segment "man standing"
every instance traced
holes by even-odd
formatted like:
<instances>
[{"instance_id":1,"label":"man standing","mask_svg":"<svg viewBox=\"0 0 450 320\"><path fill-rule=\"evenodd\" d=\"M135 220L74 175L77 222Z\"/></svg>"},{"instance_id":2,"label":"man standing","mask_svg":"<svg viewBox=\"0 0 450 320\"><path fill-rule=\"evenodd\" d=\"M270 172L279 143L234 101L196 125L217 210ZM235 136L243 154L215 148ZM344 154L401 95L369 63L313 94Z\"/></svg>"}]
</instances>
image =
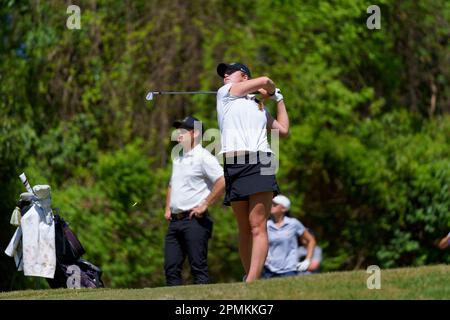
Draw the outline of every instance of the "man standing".
<instances>
[{"instance_id":1,"label":"man standing","mask_svg":"<svg viewBox=\"0 0 450 320\"><path fill-rule=\"evenodd\" d=\"M207 259L208 241L212 234L212 227L213 223L208 214L208 207L217 201L224 191L225 185L222 168L216 158L199 144L201 137L201 122L197 119L189 116L182 120L172 123L177 130L177 140L182 149L182 154L173 158L172 174L166 197L165 218L170 221L165 240L165 262L164 266L167 286L182 285L182 266L187 254L195 284L209 283Z\"/></svg>"}]
</instances>

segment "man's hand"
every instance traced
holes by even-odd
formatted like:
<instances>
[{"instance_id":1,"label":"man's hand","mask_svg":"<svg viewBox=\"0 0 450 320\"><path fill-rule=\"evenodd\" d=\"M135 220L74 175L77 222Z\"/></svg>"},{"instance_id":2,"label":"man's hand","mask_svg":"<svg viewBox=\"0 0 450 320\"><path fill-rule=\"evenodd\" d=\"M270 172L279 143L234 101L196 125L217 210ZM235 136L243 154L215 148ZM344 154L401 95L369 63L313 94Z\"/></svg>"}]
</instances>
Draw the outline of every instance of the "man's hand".
<instances>
[{"instance_id":1,"label":"man's hand","mask_svg":"<svg viewBox=\"0 0 450 320\"><path fill-rule=\"evenodd\" d=\"M204 201L197 206L192 209L190 213L189 217L191 220L193 216L198 217L202 217L204 213L208 208L208 206L206 201Z\"/></svg>"},{"instance_id":2,"label":"man's hand","mask_svg":"<svg viewBox=\"0 0 450 320\"><path fill-rule=\"evenodd\" d=\"M297 266L297 271L302 272L303 272L307 271L311 263L312 262L308 259L306 259L303 261L298 263Z\"/></svg>"},{"instance_id":3,"label":"man's hand","mask_svg":"<svg viewBox=\"0 0 450 320\"><path fill-rule=\"evenodd\" d=\"M169 210L165 210L165 212L164 216L166 220L171 220L171 211Z\"/></svg>"}]
</instances>

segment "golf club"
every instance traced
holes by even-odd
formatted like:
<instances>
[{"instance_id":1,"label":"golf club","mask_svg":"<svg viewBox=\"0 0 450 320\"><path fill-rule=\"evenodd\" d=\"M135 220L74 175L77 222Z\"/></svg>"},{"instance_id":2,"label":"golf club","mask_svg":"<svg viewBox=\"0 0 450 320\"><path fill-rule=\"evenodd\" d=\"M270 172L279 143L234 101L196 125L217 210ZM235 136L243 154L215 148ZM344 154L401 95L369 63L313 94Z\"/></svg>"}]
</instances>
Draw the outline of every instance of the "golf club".
<instances>
[{"instance_id":1,"label":"golf club","mask_svg":"<svg viewBox=\"0 0 450 320\"><path fill-rule=\"evenodd\" d=\"M150 101L153 100L155 95L174 95L193 94L217 94L217 91L149 91L146 96L146 100ZM259 94L259 92L253 92L254 95Z\"/></svg>"},{"instance_id":2,"label":"golf club","mask_svg":"<svg viewBox=\"0 0 450 320\"><path fill-rule=\"evenodd\" d=\"M216 91L149 91L146 96L146 100L150 101L153 100L155 94L156 95L173 95L192 94L215 94L218 92Z\"/></svg>"}]
</instances>

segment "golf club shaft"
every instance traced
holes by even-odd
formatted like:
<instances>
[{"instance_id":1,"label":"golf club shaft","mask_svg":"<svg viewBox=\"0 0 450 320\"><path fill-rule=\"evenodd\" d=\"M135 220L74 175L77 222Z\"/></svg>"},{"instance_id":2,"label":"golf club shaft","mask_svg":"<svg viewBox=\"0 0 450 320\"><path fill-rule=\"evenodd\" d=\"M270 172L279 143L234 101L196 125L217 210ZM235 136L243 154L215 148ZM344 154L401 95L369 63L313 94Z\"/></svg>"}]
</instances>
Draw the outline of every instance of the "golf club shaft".
<instances>
[{"instance_id":1,"label":"golf club shaft","mask_svg":"<svg viewBox=\"0 0 450 320\"><path fill-rule=\"evenodd\" d=\"M146 96L146 100L153 100L154 96L157 95L176 95L195 94L217 94L217 91L149 91ZM253 94L257 94L260 92L256 92Z\"/></svg>"},{"instance_id":2,"label":"golf club shaft","mask_svg":"<svg viewBox=\"0 0 450 320\"><path fill-rule=\"evenodd\" d=\"M151 93L155 94L154 95L158 94L162 95L167 94L175 94L173 95L180 94L215 94L218 92L216 91L156 91Z\"/></svg>"},{"instance_id":3,"label":"golf club shaft","mask_svg":"<svg viewBox=\"0 0 450 320\"><path fill-rule=\"evenodd\" d=\"M215 94L218 92L216 91L149 91L146 96L146 99L149 100L153 100L154 96L157 95L176 95L195 94Z\"/></svg>"}]
</instances>

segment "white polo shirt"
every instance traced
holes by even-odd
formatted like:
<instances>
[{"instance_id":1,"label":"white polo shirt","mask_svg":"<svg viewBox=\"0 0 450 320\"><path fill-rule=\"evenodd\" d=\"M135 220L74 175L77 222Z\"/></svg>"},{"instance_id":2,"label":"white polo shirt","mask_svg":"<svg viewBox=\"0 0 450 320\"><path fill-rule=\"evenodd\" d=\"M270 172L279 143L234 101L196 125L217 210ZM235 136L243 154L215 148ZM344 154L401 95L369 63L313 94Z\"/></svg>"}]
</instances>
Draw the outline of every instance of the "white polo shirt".
<instances>
[{"instance_id":1,"label":"white polo shirt","mask_svg":"<svg viewBox=\"0 0 450 320\"><path fill-rule=\"evenodd\" d=\"M182 156L178 156L173 159L172 175L170 182L171 189L170 204L171 213L176 213L189 210L200 204L210 193L215 182L224 174L223 169L216 158L199 144Z\"/></svg>"},{"instance_id":2,"label":"white polo shirt","mask_svg":"<svg viewBox=\"0 0 450 320\"><path fill-rule=\"evenodd\" d=\"M251 95L241 97L233 96L229 93L232 83L228 83L221 87L217 93L217 113L219 126L221 133L221 143L222 147L220 154L225 152L234 151L246 151L255 152L259 151L268 152L272 152L267 139L267 124L268 112L266 109L260 110L258 105Z\"/></svg>"}]
</instances>

